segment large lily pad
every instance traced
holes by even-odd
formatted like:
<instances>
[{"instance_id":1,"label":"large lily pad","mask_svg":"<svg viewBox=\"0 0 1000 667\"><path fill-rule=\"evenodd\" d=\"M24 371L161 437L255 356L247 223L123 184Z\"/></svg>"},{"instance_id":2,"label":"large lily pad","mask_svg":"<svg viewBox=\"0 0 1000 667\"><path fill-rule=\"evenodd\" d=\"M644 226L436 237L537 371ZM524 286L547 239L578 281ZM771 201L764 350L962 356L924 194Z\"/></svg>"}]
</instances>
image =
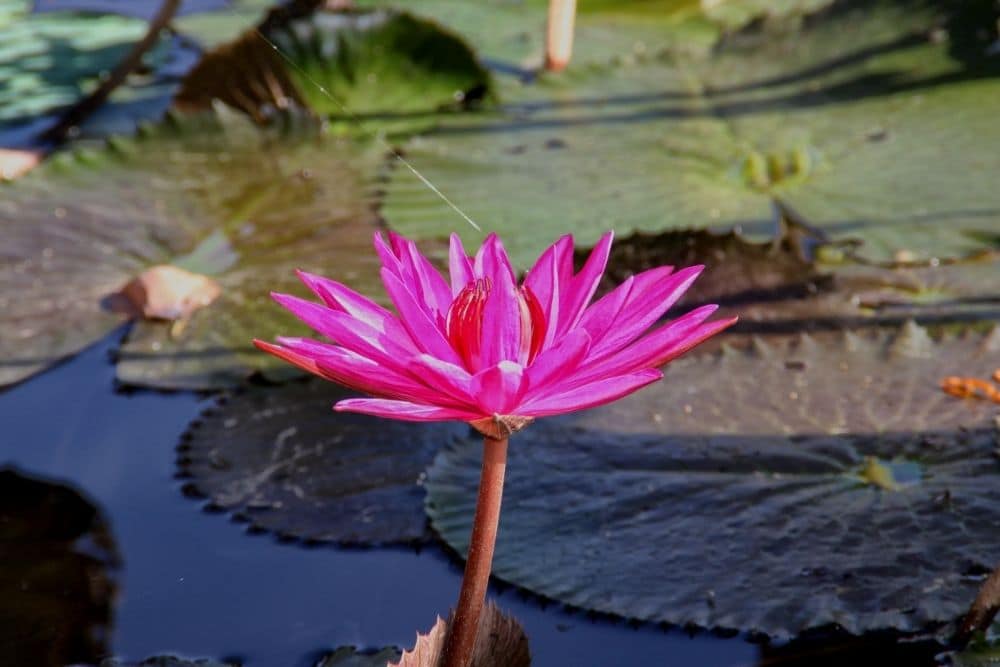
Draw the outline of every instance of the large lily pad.
<instances>
[{"instance_id":1,"label":"large lily pad","mask_svg":"<svg viewBox=\"0 0 1000 667\"><path fill-rule=\"evenodd\" d=\"M512 439L505 504L494 564L495 576L549 597L583 608L644 620L750 630L781 638L833 623L852 633L889 628L912 632L948 622L964 612L978 587L977 575L991 571L1000 547L1000 470L995 403L947 396L938 386L946 375L984 375L1000 364L1000 331L934 342L922 328L910 324L898 333L822 340L803 338L796 344L755 344L752 348L684 358L669 365L664 381L613 405L566 418L541 420ZM428 474L428 509L433 527L459 554L466 551L480 465L477 448L453 446L441 452Z\"/></svg>"},{"instance_id":2,"label":"large lily pad","mask_svg":"<svg viewBox=\"0 0 1000 667\"><path fill-rule=\"evenodd\" d=\"M150 266L168 264L211 277L223 288L220 297L185 321L141 321L133 327L118 357L118 378L125 383L164 387L205 389L235 384L256 371L283 376L288 368L251 348L251 338L305 331L269 301L268 291L298 290L295 267L332 274L365 290L377 281L376 261L370 248L374 219L370 187L382 155L375 147L323 138L311 123L263 132L239 115L208 115L156 126L135 140L117 140L101 151L66 156L5 187L0 202L0 232L5 240L0 253L0 303L5 314L0 329L0 385L15 382L43 369L103 336L125 316L107 311L108 297Z\"/></svg>"},{"instance_id":3,"label":"large lily pad","mask_svg":"<svg viewBox=\"0 0 1000 667\"><path fill-rule=\"evenodd\" d=\"M518 264L525 268L547 240L570 228L589 244L605 229L656 231L689 227L738 228L757 239L771 237L777 228L776 202L782 203L838 242L854 240L862 244L857 252L870 259L954 257L997 246L1000 235L1000 197L991 175L1000 171L1000 154L991 149L1000 131L1000 82L983 66L952 58L946 31L934 29L943 19L925 10L883 4L839 11L795 34L756 33L729 40L708 59L675 56L641 64L547 77L532 85L505 90L508 103L500 113L450 119L439 131L412 140L406 148L409 160L485 229L502 233ZM477 235L406 170L396 169L388 186L384 212L391 225L412 236L436 236L457 229L472 242Z\"/></svg>"},{"instance_id":4,"label":"large lily pad","mask_svg":"<svg viewBox=\"0 0 1000 667\"><path fill-rule=\"evenodd\" d=\"M120 563L114 539L103 516L91 502L69 487L30 477L10 468L1 468L0 473L0 551L4 564L0 574L0 589L4 602L0 609L0 643L6 665L61 665L96 662L107 652L106 639L113 622L114 603L117 590L115 575Z\"/></svg>"},{"instance_id":5,"label":"large lily pad","mask_svg":"<svg viewBox=\"0 0 1000 667\"><path fill-rule=\"evenodd\" d=\"M192 479L185 488L186 493L208 498L213 506L233 512L255 529L270 531L287 538L347 544L397 543L422 541L426 536L423 475L439 448L468 434L469 428L455 424L417 424L384 420L356 414L332 412L333 403L347 396L342 389L328 382L311 380L268 389L252 389L230 398L195 422L184 437L179 448L179 465L184 476Z\"/></svg>"},{"instance_id":6,"label":"large lily pad","mask_svg":"<svg viewBox=\"0 0 1000 667\"><path fill-rule=\"evenodd\" d=\"M15 145L30 143L31 137L55 121L52 113L75 102L99 83L100 77L119 63L148 29L145 21L122 17L64 12L30 15L31 0L0 0L0 144ZM151 73L134 76L114 94L108 107L84 129L132 126L137 119L150 118L166 109L175 82L176 66L190 57L190 50L178 41L165 38L145 57L144 63Z\"/></svg>"},{"instance_id":7,"label":"large lily pad","mask_svg":"<svg viewBox=\"0 0 1000 667\"><path fill-rule=\"evenodd\" d=\"M375 116L394 121L392 128L409 119L408 127L426 114L485 97L492 87L491 78L466 42L435 24L404 12L378 10L363 12L317 12L304 16L276 9L260 27L207 54L186 78L175 102L181 109L205 109L216 99L261 119L272 110L294 105L304 106L319 114L351 120Z\"/></svg>"},{"instance_id":8,"label":"large lily pad","mask_svg":"<svg viewBox=\"0 0 1000 667\"><path fill-rule=\"evenodd\" d=\"M819 240L808 231L790 224L784 235L772 242L754 243L734 233L717 234L704 230L671 231L653 235L638 233L615 241L598 293L606 292L630 276L656 266L705 264L706 271L678 303L677 312L699 305L715 302L723 307L720 315L739 315L738 331L762 331L837 328L866 324L900 324L910 319L923 322L1000 320L1000 253L987 253L961 261L920 265L876 266L845 261L827 263L813 257L812 248ZM588 254L588 248L578 250L575 259L579 265Z\"/></svg>"}]
</instances>

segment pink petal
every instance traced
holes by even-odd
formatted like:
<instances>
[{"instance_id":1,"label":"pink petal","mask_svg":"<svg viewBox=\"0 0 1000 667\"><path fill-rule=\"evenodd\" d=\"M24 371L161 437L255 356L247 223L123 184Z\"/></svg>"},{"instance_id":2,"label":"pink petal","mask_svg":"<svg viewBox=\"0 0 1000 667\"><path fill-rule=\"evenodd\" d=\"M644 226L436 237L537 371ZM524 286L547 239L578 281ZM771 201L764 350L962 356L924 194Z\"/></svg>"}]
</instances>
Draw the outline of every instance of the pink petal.
<instances>
[{"instance_id":1,"label":"pink petal","mask_svg":"<svg viewBox=\"0 0 1000 667\"><path fill-rule=\"evenodd\" d=\"M502 243L495 233L490 233L477 252L474 262L473 268L476 278L488 278L495 283L500 275L504 274L508 276L511 282L515 282L515 274Z\"/></svg>"},{"instance_id":2,"label":"pink petal","mask_svg":"<svg viewBox=\"0 0 1000 667\"><path fill-rule=\"evenodd\" d=\"M617 287L602 297L595 303L585 310L581 318L578 326L586 330L590 336L592 341L602 338L607 331L618 317L634 287L635 276L630 276Z\"/></svg>"},{"instance_id":3,"label":"pink petal","mask_svg":"<svg viewBox=\"0 0 1000 667\"><path fill-rule=\"evenodd\" d=\"M411 347L402 345L389 336L356 319L347 313L330 309L322 305L289 295L273 293L272 298L309 326L324 336L344 347L397 371L402 371L405 360L413 354Z\"/></svg>"},{"instance_id":4,"label":"pink petal","mask_svg":"<svg viewBox=\"0 0 1000 667\"><path fill-rule=\"evenodd\" d=\"M343 311L403 344L411 345L404 329L394 314L377 303L342 284L327 278L299 270L295 272L305 285L331 308Z\"/></svg>"},{"instance_id":5,"label":"pink petal","mask_svg":"<svg viewBox=\"0 0 1000 667\"><path fill-rule=\"evenodd\" d=\"M480 342L480 368L487 368L505 360L513 361L518 359L521 346L521 332L522 320L518 296L513 278L502 265L495 246L486 252L494 257L484 262L487 267L497 266L492 278L492 284L483 309L483 321Z\"/></svg>"},{"instance_id":6,"label":"pink petal","mask_svg":"<svg viewBox=\"0 0 1000 667\"><path fill-rule=\"evenodd\" d=\"M417 348L447 362L461 365L461 360L453 349L439 326L421 305L403 282L387 268L383 268L381 273L384 285L400 316L401 323L408 332L411 339Z\"/></svg>"},{"instance_id":7,"label":"pink petal","mask_svg":"<svg viewBox=\"0 0 1000 667\"><path fill-rule=\"evenodd\" d=\"M472 376L463 368L454 364L442 361L430 355L422 354L409 360L409 369L411 373L429 387L456 400L466 404L474 405L475 401L471 387Z\"/></svg>"},{"instance_id":8,"label":"pink petal","mask_svg":"<svg viewBox=\"0 0 1000 667\"><path fill-rule=\"evenodd\" d=\"M446 407L418 404L405 401L381 399L347 399L338 402L333 408L338 411L348 411L406 421L448 421L452 420L471 421L492 415Z\"/></svg>"},{"instance_id":9,"label":"pink petal","mask_svg":"<svg viewBox=\"0 0 1000 667\"><path fill-rule=\"evenodd\" d=\"M575 329L560 340L557 344L541 353L526 370L526 385L525 396L530 397L545 391L549 385L573 374L581 362L585 358L590 347L590 338L585 329Z\"/></svg>"},{"instance_id":10,"label":"pink petal","mask_svg":"<svg viewBox=\"0 0 1000 667\"><path fill-rule=\"evenodd\" d=\"M473 271L472 263L465 251L460 238L457 234L452 233L450 237L449 254L449 269L452 294L452 298L456 297L464 288L475 279Z\"/></svg>"},{"instance_id":11,"label":"pink petal","mask_svg":"<svg viewBox=\"0 0 1000 667\"><path fill-rule=\"evenodd\" d=\"M524 281L525 286L529 288L541 304L547 325L545 338L541 349L546 349L555 339L561 317L561 307L563 289L572 275L571 263L569 276L566 275L564 258L572 255L572 235L567 235L562 237L544 251L527 274Z\"/></svg>"},{"instance_id":12,"label":"pink petal","mask_svg":"<svg viewBox=\"0 0 1000 667\"><path fill-rule=\"evenodd\" d=\"M562 298L563 302L561 316L558 326L558 335L562 336L566 332L577 326L582 315L594 294L599 284L605 270L614 236L614 232L610 231L603 235L592 251L580 273L573 277L567 289L565 289Z\"/></svg>"},{"instance_id":13,"label":"pink petal","mask_svg":"<svg viewBox=\"0 0 1000 667\"><path fill-rule=\"evenodd\" d=\"M510 413L517 405L520 399L524 376L524 369L518 364L511 361L502 361L496 365L478 372L472 379L471 387L473 395L477 398L479 406L489 415L498 414L505 415Z\"/></svg>"},{"instance_id":14,"label":"pink petal","mask_svg":"<svg viewBox=\"0 0 1000 667\"><path fill-rule=\"evenodd\" d=\"M703 270L704 266L694 266L686 268L666 277L660 269L653 269L637 275L632 289L618 316L600 339L594 341L590 359L595 360L617 351L638 337L662 316L682 295Z\"/></svg>"},{"instance_id":15,"label":"pink petal","mask_svg":"<svg viewBox=\"0 0 1000 667\"><path fill-rule=\"evenodd\" d=\"M318 367L312 357L298 353L284 347L263 341L255 338L252 343L259 349L294 365L314 375L323 376L322 372Z\"/></svg>"},{"instance_id":16,"label":"pink petal","mask_svg":"<svg viewBox=\"0 0 1000 667\"><path fill-rule=\"evenodd\" d=\"M582 410L614 401L662 378L662 373L655 369L646 369L636 373L601 379L593 383L585 384L565 392L527 402L518 407L517 414L525 416L540 417Z\"/></svg>"},{"instance_id":17,"label":"pink petal","mask_svg":"<svg viewBox=\"0 0 1000 667\"><path fill-rule=\"evenodd\" d=\"M395 252L385 241L380 233L376 232L374 236L374 246L384 268L401 277L402 273L402 266L399 257Z\"/></svg>"},{"instance_id":18,"label":"pink petal","mask_svg":"<svg viewBox=\"0 0 1000 667\"><path fill-rule=\"evenodd\" d=\"M624 350L590 366L576 380L580 382L587 382L602 376L623 374L637 371L644 368L654 368L659 367L736 322L736 317L702 324L719 306L707 305L696 309L666 324L638 340Z\"/></svg>"},{"instance_id":19,"label":"pink petal","mask_svg":"<svg viewBox=\"0 0 1000 667\"><path fill-rule=\"evenodd\" d=\"M403 269L401 277L406 284L410 285L418 301L427 305L430 311L443 320L453 299L452 291L439 272L419 250L414 242L397 235L393 235L394 244L398 244L401 251L400 258Z\"/></svg>"}]
</instances>

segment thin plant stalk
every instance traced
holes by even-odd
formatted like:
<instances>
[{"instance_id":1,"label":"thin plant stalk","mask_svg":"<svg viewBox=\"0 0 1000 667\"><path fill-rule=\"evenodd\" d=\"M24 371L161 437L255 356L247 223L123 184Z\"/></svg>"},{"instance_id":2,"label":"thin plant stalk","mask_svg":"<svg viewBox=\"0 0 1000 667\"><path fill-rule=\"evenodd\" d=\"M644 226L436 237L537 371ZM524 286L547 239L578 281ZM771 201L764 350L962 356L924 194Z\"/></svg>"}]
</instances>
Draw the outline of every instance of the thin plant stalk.
<instances>
[{"instance_id":1,"label":"thin plant stalk","mask_svg":"<svg viewBox=\"0 0 1000 667\"><path fill-rule=\"evenodd\" d=\"M497 439L486 436L484 440L484 451L478 496L466 565L457 607L452 619L445 645L442 667L467 667L471 663L491 570L500 513L508 446L508 436Z\"/></svg>"},{"instance_id":2,"label":"thin plant stalk","mask_svg":"<svg viewBox=\"0 0 1000 667\"><path fill-rule=\"evenodd\" d=\"M549 6L547 27L545 68L550 71L560 71L566 68L570 61L573 47L574 25L576 10L576 0L550 0Z\"/></svg>"}]
</instances>

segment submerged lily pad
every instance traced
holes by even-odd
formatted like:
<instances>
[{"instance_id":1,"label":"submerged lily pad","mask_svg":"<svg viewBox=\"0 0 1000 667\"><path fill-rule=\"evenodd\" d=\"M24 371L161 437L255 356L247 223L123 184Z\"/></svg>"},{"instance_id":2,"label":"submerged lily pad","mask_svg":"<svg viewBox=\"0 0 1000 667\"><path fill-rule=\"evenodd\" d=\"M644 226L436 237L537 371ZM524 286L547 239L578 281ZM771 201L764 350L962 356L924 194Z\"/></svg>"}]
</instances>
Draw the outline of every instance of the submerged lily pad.
<instances>
[{"instance_id":1,"label":"submerged lily pad","mask_svg":"<svg viewBox=\"0 0 1000 667\"><path fill-rule=\"evenodd\" d=\"M0 198L0 306L5 314L0 323L0 384L9 384L30 376L102 337L125 318L109 310L109 297L151 266L169 265L212 278L222 292L211 304L176 322L139 321L132 329L118 357L118 378L125 383L159 387L204 389L233 385L254 372L286 377L288 366L252 349L251 338L306 331L268 299L269 291L301 290L293 270L299 268L330 274L363 290L378 283L377 262L370 246L375 226L371 187L382 156L376 147L323 137L311 123L263 132L242 116L221 114L196 117L155 126L134 140L117 140L103 150L64 156L5 187Z\"/></svg>"},{"instance_id":2,"label":"submerged lily pad","mask_svg":"<svg viewBox=\"0 0 1000 667\"><path fill-rule=\"evenodd\" d=\"M737 228L755 239L772 238L777 228L776 202L791 208L809 225L825 232L835 243L859 242L857 253L875 260L961 256L1000 244L1000 195L991 176L1000 171L1000 153L991 149L1000 137L1000 81L986 65L953 59L944 33L934 31L942 19L926 10L867 4L864 8L839 11L796 34L754 33L727 41L708 58L674 56L640 64L543 77L537 84L505 90L506 105L497 113L452 118L437 131L408 142L407 158L486 230L502 231L518 265L526 268L548 239L569 228L585 243L593 243L604 229L657 231L692 227ZM383 210L391 226L414 237L434 237L458 229L471 243L478 236L405 169L394 170Z\"/></svg>"},{"instance_id":3,"label":"submerged lily pad","mask_svg":"<svg viewBox=\"0 0 1000 667\"><path fill-rule=\"evenodd\" d=\"M0 573L0 593L4 602L0 609L0 642L4 662L9 665L62 665L94 662L107 653L106 641L113 623L113 613L117 589L115 577L120 561L114 539L103 516L91 502L69 487L27 476L11 468L0 468L0 553L4 559Z\"/></svg>"},{"instance_id":4,"label":"submerged lily pad","mask_svg":"<svg viewBox=\"0 0 1000 667\"><path fill-rule=\"evenodd\" d=\"M288 538L347 544L398 543L420 541L426 537L426 519L423 509L423 476L435 453L446 444L462 440L469 428L459 424L418 424L379 419L352 413L334 413L331 405L346 396L344 390L326 381L310 380L272 388L255 388L234 396L196 421L185 435L179 448L179 466L184 476L192 479L185 488L186 493L208 498L213 506L233 512L255 530L266 530Z\"/></svg>"},{"instance_id":5,"label":"submerged lily pad","mask_svg":"<svg viewBox=\"0 0 1000 667\"><path fill-rule=\"evenodd\" d=\"M574 606L643 620L747 630L782 638L833 623L852 633L888 628L914 632L953 620L965 611L978 586L977 576L992 569L1000 546L1000 469L995 405L987 401L957 399L942 392L938 382L946 375L980 375L1000 365L1000 331L935 342L920 328L910 324L898 332L770 345L758 341L752 348L683 358L668 365L664 381L612 405L565 418L541 420L512 439L502 520L493 572L501 579ZM434 529L460 554L466 551L480 467L477 447L448 447L428 472L428 509Z\"/></svg>"},{"instance_id":6,"label":"submerged lily pad","mask_svg":"<svg viewBox=\"0 0 1000 667\"><path fill-rule=\"evenodd\" d=\"M411 126L423 115L488 96L492 86L491 78L470 47L455 35L434 24L404 12L378 10L366 12L316 12L307 16L290 16L277 9L260 27L209 53L186 77L175 103L180 109L205 109L216 99L258 118L291 105L303 106L324 116L395 121L396 128L406 119Z\"/></svg>"}]
</instances>

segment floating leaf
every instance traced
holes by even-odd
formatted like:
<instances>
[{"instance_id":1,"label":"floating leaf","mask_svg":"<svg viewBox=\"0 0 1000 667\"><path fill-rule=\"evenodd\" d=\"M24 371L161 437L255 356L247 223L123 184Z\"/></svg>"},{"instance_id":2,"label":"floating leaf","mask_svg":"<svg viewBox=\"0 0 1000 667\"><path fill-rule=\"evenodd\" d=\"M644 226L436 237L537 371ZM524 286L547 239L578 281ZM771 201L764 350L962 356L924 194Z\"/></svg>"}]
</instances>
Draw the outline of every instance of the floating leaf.
<instances>
[{"instance_id":1,"label":"floating leaf","mask_svg":"<svg viewBox=\"0 0 1000 667\"><path fill-rule=\"evenodd\" d=\"M117 65L148 30L146 21L116 16L61 12L30 15L30 0L0 0L0 142L8 146L29 144L32 136L54 122L53 112L72 104L98 85L101 76ZM134 127L135 120L157 116L166 108L173 90L177 69L186 70L185 61L193 56L191 49L180 41L164 38L143 60L151 72L132 76L127 84L119 88L99 115L89 121L83 129L91 134L98 130L105 134L110 128Z\"/></svg>"},{"instance_id":2,"label":"floating leaf","mask_svg":"<svg viewBox=\"0 0 1000 667\"><path fill-rule=\"evenodd\" d=\"M244 31L257 24L277 4L272 0L227 0L226 7L212 11L204 11L176 18L172 23L186 37L192 38L203 47L211 48L234 39Z\"/></svg>"},{"instance_id":3,"label":"floating leaf","mask_svg":"<svg viewBox=\"0 0 1000 667\"><path fill-rule=\"evenodd\" d=\"M262 132L244 118L233 114L197 117L156 126L135 140L117 140L101 151L74 154L46 165L5 187L0 202L0 232L5 240L0 253L0 309L0 384L16 382L83 348L121 322L124 315L107 310L115 304L109 297L152 266L167 264L212 278L223 291L211 304L178 323L140 322L133 327L119 355L118 378L125 383L160 387L205 389L236 384L255 371L282 378L288 369L252 348L251 338L305 331L270 302L268 291L301 290L293 270L299 268L330 274L365 291L378 283L377 262L370 246L376 218L371 205L371 185L382 156L373 146L323 138L311 124Z\"/></svg>"},{"instance_id":4,"label":"floating leaf","mask_svg":"<svg viewBox=\"0 0 1000 667\"><path fill-rule=\"evenodd\" d=\"M707 17L730 31L737 30L755 21L795 20L823 9L833 4L833 0L700 0L701 7Z\"/></svg>"},{"instance_id":5,"label":"floating leaf","mask_svg":"<svg viewBox=\"0 0 1000 667\"><path fill-rule=\"evenodd\" d=\"M756 631L782 638L833 623L852 633L888 628L912 632L949 621L965 611L978 586L978 577L991 570L1000 549L1000 486L998 482L996 406L987 402L952 398L938 388L941 376L979 373L1000 364L1000 331L934 342L922 328L910 324L897 333L823 341L805 337L796 344L757 344L746 350L682 358L667 367L664 381L617 403L573 417L541 420L513 438L503 516L493 570L497 577L573 606L644 620ZM460 554L466 551L479 473L478 447L448 447L428 472L428 509L434 529Z\"/></svg>"},{"instance_id":6,"label":"floating leaf","mask_svg":"<svg viewBox=\"0 0 1000 667\"><path fill-rule=\"evenodd\" d=\"M0 571L0 594L5 602L0 607L0 642L5 663L11 665L61 665L93 662L107 652L105 641L111 626L117 586L113 576L120 563L115 544L106 522L94 505L69 487L26 476L10 468L1 468L0 473L0 551L3 555L3 567Z\"/></svg>"},{"instance_id":7,"label":"floating leaf","mask_svg":"<svg viewBox=\"0 0 1000 667\"><path fill-rule=\"evenodd\" d=\"M494 603L490 602L485 605L479 621L479 628L469 667L528 667L531 663L528 641L523 629L516 619L501 612ZM438 617L435 624L427 634L418 634L416 644L412 650L404 652L398 662L391 663L388 667L439 667L450 623Z\"/></svg>"},{"instance_id":8,"label":"floating leaf","mask_svg":"<svg viewBox=\"0 0 1000 667\"><path fill-rule=\"evenodd\" d=\"M319 661L316 667L385 667L390 662L399 658L400 651L394 648L386 648L374 653L360 653L349 647L344 647L336 650Z\"/></svg>"},{"instance_id":9,"label":"floating leaf","mask_svg":"<svg viewBox=\"0 0 1000 667\"><path fill-rule=\"evenodd\" d=\"M607 227L626 233L695 227L738 228L755 239L774 238L779 202L838 243L859 242L858 253L870 259L957 257L1000 245L1000 195L991 175L1000 172L1000 153L991 149L1000 137L1000 81L984 70L953 59L947 45L927 36L940 20L927 12L882 5L838 12L795 35L760 33L727 41L710 59L675 57L641 64L544 77L536 84L505 90L506 104L499 113L454 117L436 132L412 139L406 147L408 159L486 230L503 230L518 267L526 268L542 248L542 241L570 228L585 243L593 243ZM394 170L383 210L390 225L411 237L436 237L457 229L470 244L478 236L405 169Z\"/></svg>"},{"instance_id":10,"label":"floating leaf","mask_svg":"<svg viewBox=\"0 0 1000 667\"><path fill-rule=\"evenodd\" d=\"M274 111L293 104L306 107L321 115L339 117L349 121L376 116L398 129L422 122L421 115L477 100L488 94L492 86L490 74L481 66L471 48L458 37L435 24L400 11L318 12L303 17L275 10L260 29L255 29L207 54L187 76L174 102L181 110L209 108L216 98L259 119Z\"/></svg>"},{"instance_id":11,"label":"floating leaf","mask_svg":"<svg viewBox=\"0 0 1000 667\"><path fill-rule=\"evenodd\" d=\"M240 667L239 663L229 662L220 662L210 659L189 659L168 655L151 657L138 662L123 661L112 658L104 659L98 667Z\"/></svg>"},{"instance_id":12,"label":"floating leaf","mask_svg":"<svg viewBox=\"0 0 1000 667\"><path fill-rule=\"evenodd\" d=\"M705 18L694 0L597 0L579 3L575 24L575 44L572 66L579 67L650 55L675 46L702 51L710 47L719 36L718 28ZM535 68L543 64L548 0L526 0L522 2L510 2L506 0L488 0L472 3L461 0L423 0L416 8L421 14L435 19L465 36L485 58L499 62L501 67ZM389 0L360 0L357 4L364 6L408 6L401 2Z\"/></svg>"},{"instance_id":13,"label":"floating leaf","mask_svg":"<svg viewBox=\"0 0 1000 667\"><path fill-rule=\"evenodd\" d=\"M230 399L193 424L180 445L180 470L191 479L186 492L209 498L213 505L234 512L256 529L305 540L358 544L414 542L426 537L426 519L423 509L423 474L439 448L468 434L468 428L458 424L417 424L379 419L352 413L334 413L332 404L346 396L343 390L327 381L311 380L268 389L251 389Z\"/></svg>"},{"instance_id":14,"label":"floating leaf","mask_svg":"<svg viewBox=\"0 0 1000 667\"><path fill-rule=\"evenodd\" d=\"M901 323L911 318L921 322L1000 320L1000 253L989 253L962 261L917 266L879 267L849 262L833 263L804 259L816 241L806 231L791 226L782 237L772 242L754 243L734 233L716 234L706 230L683 230L652 234L637 233L615 241L598 293L606 292L632 275L656 266L705 264L707 270L684 295L675 310L684 311L701 304L716 303L723 305L722 315L739 315L738 331L792 331L876 324ZM585 259L589 249L579 250L575 258L579 264Z\"/></svg>"}]
</instances>

